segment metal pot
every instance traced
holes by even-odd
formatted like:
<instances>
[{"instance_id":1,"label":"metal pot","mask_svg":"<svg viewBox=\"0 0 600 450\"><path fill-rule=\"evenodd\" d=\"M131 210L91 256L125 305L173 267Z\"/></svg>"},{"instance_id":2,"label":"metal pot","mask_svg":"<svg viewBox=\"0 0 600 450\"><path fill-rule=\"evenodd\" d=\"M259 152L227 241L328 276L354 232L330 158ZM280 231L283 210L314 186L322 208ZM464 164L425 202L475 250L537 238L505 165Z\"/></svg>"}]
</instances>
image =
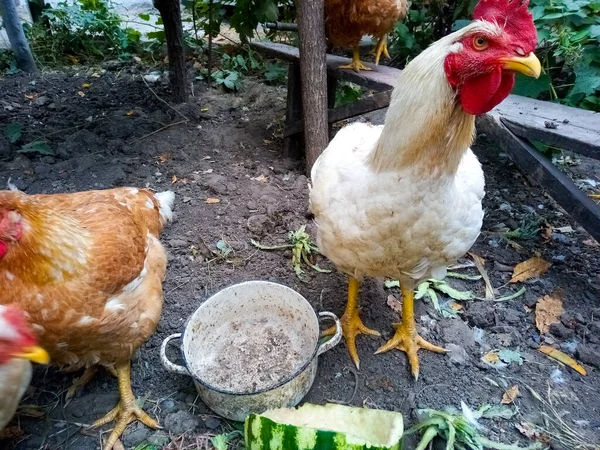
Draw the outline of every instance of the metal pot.
<instances>
[{"instance_id":1,"label":"metal pot","mask_svg":"<svg viewBox=\"0 0 600 450\"><path fill-rule=\"evenodd\" d=\"M192 377L199 394L206 406L225 418L243 422L249 413L259 414L271 408L292 407L297 405L310 389L316 376L318 356L338 344L342 335L341 325L337 317L331 312L320 312L319 317L329 317L335 321L336 332L332 338L320 344L319 320L312 307L302 295L284 285L262 281L250 281L228 287L214 295L201 305L188 320L183 332L171 335L163 341L160 354L162 363L167 370ZM171 340L179 338L182 342L181 351L185 366L173 364L166 356L166 347Z\"/></svg>"}]
</instances>

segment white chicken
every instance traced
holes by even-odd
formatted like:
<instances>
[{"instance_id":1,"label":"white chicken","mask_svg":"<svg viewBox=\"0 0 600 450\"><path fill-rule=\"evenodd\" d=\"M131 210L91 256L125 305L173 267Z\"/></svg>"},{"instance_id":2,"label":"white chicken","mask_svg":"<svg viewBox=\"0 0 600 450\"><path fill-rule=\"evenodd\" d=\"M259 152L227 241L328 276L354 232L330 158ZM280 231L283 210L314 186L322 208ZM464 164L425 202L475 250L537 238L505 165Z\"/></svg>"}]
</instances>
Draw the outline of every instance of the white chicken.
<instances>
[{"instance_id":1,"label":"white chicken","mask_svg":"<svg viewBox=\"0 0 600 450\"><path fill-rule=\"evenodd\" d=\"M32 376L32 367L30 361L45 364L49 363L49 354L37 345L37 340L26 319L25 314L14 306L5 306L0 304L0 432L14 415L20 401L28 387Z\"/></svg>"},{"instance_id":2,"label":"white chicken","mask_svg":"<svg viewBox=\"0 0 600 450\"><path fill-rule=\"evenodd\" d=\"M400 75L383 126L357 123L342 128L313 166L310 205L317 227L317 242L322 253L349 277L348 303L341 321L349 353L358 368L359 361L354 338L359 334L379 335L361 322L357 303L359 280L365 276L399 279L403 298L402 321L392 339L376 352L382 352L397 348L407 353L414 377L418 379L419 367L417 349L423 348L436 352L445 352L442 348L425 341L417 333L414 320L413 299L415 285L428 277L445 278L447 266L465 254L479 236L483 215L484 178L480 163L470 149L475 131L475 116L489 111L506 97L513 87L515 71L538 78L542 67L534 54L538 35L525 0L481 0L474 12L474 22L436 42L411 62Z\"/></svg>"}]
</instances>

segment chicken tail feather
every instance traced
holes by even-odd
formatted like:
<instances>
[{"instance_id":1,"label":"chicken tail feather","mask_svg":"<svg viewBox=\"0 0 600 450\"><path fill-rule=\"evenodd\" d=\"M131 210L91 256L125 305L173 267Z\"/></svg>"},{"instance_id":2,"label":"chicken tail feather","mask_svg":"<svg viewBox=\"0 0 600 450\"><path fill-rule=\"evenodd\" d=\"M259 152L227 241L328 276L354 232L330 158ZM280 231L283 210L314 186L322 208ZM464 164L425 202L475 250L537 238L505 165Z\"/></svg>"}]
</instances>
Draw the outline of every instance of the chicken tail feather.
<instances>
[{"instance_id":1,"label":"chicken tail feather","mask_svg":"<svg viewBox=\"0 0 600 450\"><path fill-rule=\"evenodd\" d=\"M154 195L159 205L159 208L161 219L163 226L172 221L173 217L173 212L172 210L175 198L175 195L173 191L166 191L158 193Z\"/></svg>"}]
</instances>

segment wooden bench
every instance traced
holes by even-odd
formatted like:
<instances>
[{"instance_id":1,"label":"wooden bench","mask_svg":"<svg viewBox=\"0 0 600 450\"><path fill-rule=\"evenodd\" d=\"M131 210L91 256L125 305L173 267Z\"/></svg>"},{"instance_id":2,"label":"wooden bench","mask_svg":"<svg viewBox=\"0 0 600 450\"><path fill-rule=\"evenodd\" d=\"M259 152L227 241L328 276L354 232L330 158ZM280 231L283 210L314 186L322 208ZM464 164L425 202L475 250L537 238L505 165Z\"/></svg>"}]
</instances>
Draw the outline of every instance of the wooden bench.
<instances>
[{"instance_id":1,"label":"wooden bench","mask_svg":"<svg viewBox=\"0 0 600 450\"><path fill-rule=\"evenodd\" d=\"M516 95L511 95L487 115L478 117L477 128L479 132L484 132L497 141L502 150L510 156L531 183L542 186L565 211L581 224L596 240L600 242L600 207L579 189L572 180L535 149L529 140L536 140L600 160L600 114L549 102L539 101ZM337 122L387 107L401 71L390 67L368 65L375 70L357 73L351 70L339 69L340 65L348 64L351 59L327 54L328 92L328 121L330 126ZM266 42L252 42L251 47L267 56L289 62L286 119L284 134L284 156L299 157L302 152L302 138L303 130L300 86L299 53L297 48L289 45ZM349 81L377 92L369 96L348 105L335 107L335 88L338 80Z\"/></svg>"}]
</instances>

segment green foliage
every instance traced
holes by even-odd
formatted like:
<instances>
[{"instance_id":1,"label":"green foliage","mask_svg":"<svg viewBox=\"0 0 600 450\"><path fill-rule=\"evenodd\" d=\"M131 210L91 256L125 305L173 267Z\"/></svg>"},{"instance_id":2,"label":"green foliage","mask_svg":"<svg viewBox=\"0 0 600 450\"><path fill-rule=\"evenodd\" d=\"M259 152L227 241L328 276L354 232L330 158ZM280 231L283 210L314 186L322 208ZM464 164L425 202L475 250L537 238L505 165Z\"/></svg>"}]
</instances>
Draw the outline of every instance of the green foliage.
<instances>
[{"instance_id":1,"label":"green foliage","mask_svg":"<svg viewBox=\"0 0 600 450\"><path fill-rule=\"evenodd\" d=\"M361 86L355 84L350 82L340 82L336 88L336 99L335 106L340 106L351 103L361 98L363 94L363 90Z\"/></svg>"},{"instance_id":2,"label":"green foliage","mask_svg":"<svg viewBox=\"0 0 600 450\"><path fill-rule=\"evenodd\" d=\"M247 42L254 34L257 27L260 23L276 21L280 19L280 11L283 11L283 16L287 18L293 18L294 4L293 0L236 0L233 5L233 13L229 19L229 23L238 33L242 42ZM192 13L192 19L197 36L199 29L206 36L210 35L214 37L218 35L222 24L226 17L227 11L225 6L233 3L224 0L191 0L183 0L184 8Z\"/></svg>"},{"instance_id":3,"label":"green foliage","mask_svg":"<svg viewBox=\"0 0 600 450\"><path fill-rule=\"evenodd\" d=\"M140 47L140 32L129 28L122 27L122 22L120 18L109 6L104 0L75 0L71 3L64 1L60 2L55 9L50 7L44 9L41 14L41 20L33 25L24 25L25 31L35 57L40 63L50 65L89 63L117 57L128 57Z\"/></svg>"},{"instance_id":4,"label":"green foliage","mask_svg":"<svg viewBox=\"0 0 600 450\"><path fill-rule=\"evenodd\" d=\"M453 30L459 28L469 22L468 20L477 0L433 0L429 2L412 2L405 20L398 23L390 38L392 52L402 60L404 64L417 55L433 42L439 39Z\"/></svg>"},{"instance_id":5,"label":"green foliage","mask_svg":"<svg viewBox=\"0 0 600 450\"><path fill-rule=\"evenodd\" d=\"M6 127L4 131L4 135L9 141L12 144L16 143L20 138L22 134L22 126L21 124L17 122L13 122Z\"/></svg>"},{"instance_id":6,"label":"green foliage","mask_svg":"<svg viewBox=\"0 0 600 450\"><path fill-rule=\"evenodd\" d=\"M516 89L516 93L536 98L546 98L560 101L571 106L576 106L600 112L600 0L532 0L532 13L538 30L539 48L538 52L546 73L537 80L518 76Z\"/></svg>"},{"instance_id":7,"label":"green foliage","mask_svg":"<svg viewBox=\"0 0 600 450\"><path fill-rule=\"evenodd\" d=\"M211 74L212 79L218 85L222 85L231 90L239 90L243 88L243 80L245 76L264 74L265 80L269 82L276 83L285 82L287 75L287 69L285 65L275 61L264 61L259 53L255 52L251 48L243 46L239 48L237 54L223 54L221 57L220 68ZM197 78L204 79L207 73L203 73Z\"/></svg>"},{"instance_id":8,"label":"green foliage","mask_svg":"<svg viewBox=\"0 0 600 450\"><path fill-rule=\"evenodd\" d=\"M13 122L4 127L3 133L10 143L19 145L17 152L20 153L37 154L42 156L45 155L54 155L55 153L53 149L48 144L44 139L38 139L23 145L20 144L23 133L23 126L17 122Z\"/></svg>"}]
</instances>

